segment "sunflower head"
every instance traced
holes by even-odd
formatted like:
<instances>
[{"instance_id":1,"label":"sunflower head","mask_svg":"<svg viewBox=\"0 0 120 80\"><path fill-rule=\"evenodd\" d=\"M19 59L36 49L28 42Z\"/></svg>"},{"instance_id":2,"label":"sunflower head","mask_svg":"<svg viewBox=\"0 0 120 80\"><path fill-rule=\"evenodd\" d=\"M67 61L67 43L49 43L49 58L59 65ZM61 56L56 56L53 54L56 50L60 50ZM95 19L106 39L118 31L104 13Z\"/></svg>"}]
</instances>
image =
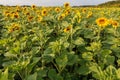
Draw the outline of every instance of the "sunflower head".
<instances>
[{"instance_id":1,"label":"sunflower head","mask_svg":"<svg viewBox=\"0 0 120 80\"><path fill-rule=\"evenodd\" d=\"M18 30L20 30L20 24L16 23L13 23L9 29L8 31L11 33L12 32Z\"/></svg>"},{"instance_id":2,"label":"sunflower head","mask_svg":"<svg viewBox=\"0 0 120 80\"><path fill-rule=\"evenodd\" d=\"M41 22L43 18L42 16L38 16L38 19L37 17L38 22Z\"/></svg>"},{"instance_id":3,"label":"sunflower head","mask_svg":"<svg viewBox=\"0 0 120 80\"><path fill-rule=\"evenodd\" d=\"M60 12L61 9L57 7L58 8L55 8L56 13L57 12Z\"/></svg>"},{"instance_id":4,"label":"sunflower head","mask_svg":"<svg viewBox=\"0 0 120 80\"><path fill-rule=\"evenodd\" d=\"M108 24L108 19L104 17L100 17L102 18L98 18L96 21L97 25L100 27L106 27Z\"/></svg>"},{"instance_id":5,"label":"sunflower head","mask_svg":"<svg viewBox=\"0 0 120 80\"><path fill-rule=\"evenodd\" d=\"M70 9L66 9L65 11L65 15L71 14L69 13L71 12Z\"/></svg>"},{"instance_id":6,"label":"sunflower head","mask_svg":"<svg viewBox=\"0 0 120 80\"><path fill-rule=\"evenodd\" d=\"M37 6L33 4L31 7L33 9L37 8L35 7Z\"/></svg>"},{"instance_id":7,"label":"sunflower head","mask_svg":"<svg viewBox=\"0 0 120 80\"><path fill-rule=\"evenodd\" d=\"M63 12L58 18L58 20L61 20L65 18L65 14Z\"/></svg>"},{"instance_id":8,"label":"sunflower head","mask_svg":"<svg viewBox=\"0 0 120 80\"><path fill-rule=\"evenodd\" d=\"M46 16L47 14L47 9L43 9L41 13L42 16Z\"/></svg>"},{"instance_id":9,"label":"sunflower head","mask_svg":"<svg viewBox=\"0 0 120 80\"><path fill-rule=\"evenodd\" d=\"M65 4L64 2L64 6L65 8L69 8L70 7L70 3L66 2Z\"/></svg>"},{"instance_id":10,"label":"sunflower head","mask_svg":"<svg viewBox=\"0 0 120 80\"><path fill-rule=\"evenodd\" d=\"M27 16L30 16L30 12L25 12L26 17Z\"/></svg>"},{"instance_id":11,"label":"sunflower head","mask_svg":"<svg viewBox=\"0 0 120 80\"><path fill-rule=\"evenodd\" d=\"M19 13L14 13L14 18L19 18Z\"/></svg>"},{"instance_id":12,"label":"sunflower head","mask_svg":"<svg viewBox=\"0 0 120 80\"><path fill-rule=\"evenodd\" d=\"M71 25L67 27L63 30L65 32L69 32L71 30L72 26Z\"/></svg>"},{"instance_id":13,"label":"sunflower head","mask_svg":"<svg viewBox=\"0 0 120 80\"><path fill-rule=\"evenodd\" d=\"M11 16L12 19L19 18L19 13L17 12L13 12L12 11Z\"/></svg>"},{"instance_id":14,"label":"sunflower head","mask_svg":"<svg viewBox=\"0 0 120 80\"><path fill-rule=\"evenodd\" d=\"M28 21L32 21L34 17L32 16L28 16Z\"/></svg>"},{"instance_id":15,"label":"sunflower head","mask_svg":"<svg viewBox=\"0 0 120 80\"><path fill-rule=\"evenodd\" d=\"M116 29L119 25L120 24L116 21L112 21L112 23L111 23L114 29L115 28Z\"/></svg>"},{"instance_id":16,"label":"sunflower head","mask_svg":"<svg viewBox=\"0 0 120 80\"><path fill-rule=\"evenodd\" d=\"M91 12L89 12L87 16L87 18L88 18L92 17L93 13Z\"/></svg>"}]
</instances>

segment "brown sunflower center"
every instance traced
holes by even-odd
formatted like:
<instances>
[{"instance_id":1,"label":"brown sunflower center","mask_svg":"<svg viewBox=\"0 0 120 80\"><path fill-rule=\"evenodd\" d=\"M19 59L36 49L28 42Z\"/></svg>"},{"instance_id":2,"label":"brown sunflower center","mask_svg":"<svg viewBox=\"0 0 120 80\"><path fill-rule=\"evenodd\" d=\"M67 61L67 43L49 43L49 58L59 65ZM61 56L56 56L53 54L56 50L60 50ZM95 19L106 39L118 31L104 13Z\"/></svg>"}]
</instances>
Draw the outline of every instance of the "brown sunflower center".
<instances>
[{"instance_id":1,"label":"brown sunflower center","mask_svg":"<svg viewBox=\"0 0 120 80\"><path fill-rule=\"evenodd\" d=\"M103 19L99 20L100 25L101 24L104 24L106 22L104 21L106 20Z\"/></svg>"}]
</instances>

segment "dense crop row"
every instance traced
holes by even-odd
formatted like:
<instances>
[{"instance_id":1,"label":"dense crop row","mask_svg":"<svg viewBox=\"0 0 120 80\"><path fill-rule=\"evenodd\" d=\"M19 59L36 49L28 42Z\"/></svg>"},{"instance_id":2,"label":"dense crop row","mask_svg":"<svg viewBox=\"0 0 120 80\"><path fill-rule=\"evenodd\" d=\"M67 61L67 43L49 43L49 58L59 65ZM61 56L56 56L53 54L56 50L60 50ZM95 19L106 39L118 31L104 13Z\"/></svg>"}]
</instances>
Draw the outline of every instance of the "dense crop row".
<instances>
[{"instance_id":1,"label":"dense crop row","mask_svg":"<svg viewBox=\"0 0 120 80\"><path fill-rule=\"evenodd\" d=\"M120 20L120 13L119 15L120 9L118 8L71 8L68 2L64 6L60 7L38 7L34 5L30 7L23 7L19 6L11 7L1 6L0 9L0 80L91 80L120 80L120 24L119 26Z\"/></svg>"}]
</instances>

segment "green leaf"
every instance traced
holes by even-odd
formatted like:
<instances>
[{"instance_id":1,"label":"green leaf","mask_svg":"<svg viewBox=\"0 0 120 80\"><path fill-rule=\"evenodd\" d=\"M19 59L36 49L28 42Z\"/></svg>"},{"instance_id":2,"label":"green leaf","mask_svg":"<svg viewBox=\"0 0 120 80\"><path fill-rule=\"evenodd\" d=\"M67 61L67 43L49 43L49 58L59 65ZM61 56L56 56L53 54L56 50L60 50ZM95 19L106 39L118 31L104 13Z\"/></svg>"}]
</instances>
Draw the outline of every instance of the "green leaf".
<instances>
[{"instance_id":1,"label":"green leaf","mask_svg":"<svg viewBox=\"0 0 120 80\"><path fill-rule=\"evenodd\" d=\"M68 48L69 47L69 43L68 42L64 42L64 44L63 44L65 48Z\"/></svg>"},{"instance_id":2,"label":"green leaf","mask_svg":"<svg viewBox=\"0 0 120 80\"><path fill-rule=\"evenodd\" d=\"M71 65L72 65L76 63L78 60L78 56L74 54L68 54L68 63L66 64Z\"/></svg>"},{"instance_id":3,"label":"green leaf","mask_svg":"<svg viewBox=\"0 0 120 80\"><path fill-rule=\"evenodd\" d=\"M117 71L117 76L120 80L120 67Z\"/></svg>"},{"instance_id":4,"label":"green leaf","mask_svg":"<svg viewBox=\"0 0 120 80\"><path fill-rule=\"evenodd\" d=\"M87 38L93 38L94 36L94 31L90 29L84 29L83 34L84 32L84 37Z\"/></svg>"},{"instance_id":5,"label":"green leaf","mask_svg":"<svg viewBox=\"0 0 120 80\"><path fill-rule=\"evenodd\" d=\"M4 55L5 57L14 58L12 57L17 57L17 54L12 53L8 52L7 51Z\"/></svg>"},{"instance_id":6,"label":"green leaf","mask_svg":"<svg viewBox=\"0 0 120 80\"><path fill-rule=\"evenodd\" d=\"M55 55L52 50L51 48L47 48L44 52L44 54L42 56L42 60L47 63L51 62L51 61L54 59Z\"/></svg>"},{"instance_id":7,"label":"green leaf","mask_svg":"<svg viewBox=\"0 0 120 80\"><path fill-rule=\"evenodd\" d=\"M102 45L100 41L96 42L94 42L90 43L90 46L85 48L87 49L87 50L95 52L95 51L99 51L100 50Z\"/></svg>"},{"instance_id":8,"label":"green leaf","mask_svg":"<svg viewBox=\"0 0 120 80\"><path fill-rule=\"evenodd\" d=\"M109 66L109 64L113 65L115 60L115 57L113 56L109 56L111 55L107 56L105 59L106 59L106 64L108 64Z\"/></svg>"},{"instance_id":9,"label":"green leaf","mask_svg":"<svg viewBox=\"0 0 120 80\"><path fill-rule=\"evenodd\" d=\"M100 67L97 65L93 65L89 67L90 71L92 72L92 76L97 79L103 80L104 76L104 72L102 71L101 67Z\"/></svg>"},{"instance_id":10,"label":"green leaf","mask_svg":"<svg viewBox=\"0 0 120 80\"><path fill-rule=\"evenodd\" d=\"M66 66L68 61L67 55L63 54L62 55L56 58L55 60L57 64L60 68L62 68Z\"/></svg>"},{"instance_id":11,"label":"green leaf","mask_svg":"<svg viewBox=\"0 0 120 80\"><path fill-rule=\"evenodd\" d=\"M105 74L106 78L110 80L110 79L113 80L118 80L117 77L117 71L115 67L111 65L107 67L105 71Z\"/></svg>"},{"instance_id":12,"label":"green leaf","mask_svg":"<svg viewBox=\"0 0 120 80\"><path fill-rule=\"evenodd\" d=\"M1 75L0 73L0 80L8 80L8 68L3 72L2 73Z\"/></svg>"},{"instance_id":13,"label":"green leaf","mask_svg":"<svg viewBox=\"0 0 120 80\"><path fill-rule=\"evenodd\" d=\"M83 39L84 38L78 37L74 42L75 45L84 45L85 43Z\"/></svg>"},{"instance_id":14,"label":"green leaf","mask_svg":"<svg viewBox=\"0 0 120 80\"><path fill-rule=\"evenodd\" d=\"M59 75L56 73L55 69L50 69L48 73L48 78L49 76L50 80L63 80L63 78Z\"/></svg>"},{"instance_id":15,"label":"green leaf","mask_svg":"<svg viewBox=\"0 0 120 80\"><path fill-rule=\"evenodd\" d=\"M103 49L105 50L102 50L102 53L101 51L102 55L108 55L112 53L112 51L107 49Z\"/></svg>"},{"instance_id":16,"label":"green leaf","mask_svg":"<svg viewBox=\"0 0 120 80\"><path fill-rule=\"evenodd\" d=\"M41 68L37 69L38 73L37 71L38 77L38 78L42 78L47 76L47 71L49 71L45 68Z\"/></svg>"},{"instance_id":17,"label":"green leaf","mask_svg":"<svg viewBox=\"0 0 120 80\"><path fill-rule=\"evenodd\" d=\"M120 59L118 59L117 62L118 66L120 66Z\"/></svg>"},{"instance_id":18,"label":"green leaf","mask_svg":"<svg viewBox=\"0 0 120 80\"><path fill-rule=\"evenodd\" d=\"M25 80L37 80L37 73L35 73L26 77L28 78Z\"/></svg>"},{"instance_id":19,"label":"green leaf","mask_svg":"<svg viewBox=\"0 0 120 80\"><path fill-rule=\"evenodd\" d=\"M82 58L86 60L93 60L93 53L89 52L86 52L82 54Z\"/></svg>"},{"instance_id":20,"label":"green leaf","mask_svg":"<svg viewBox=\"0 0 120 80\"><path fill-rule=\"evenodd\" d=\"M89 67L84 65L82 66L80 66L77 71L77 73L84 75L88 75L86 74L90 73Z\"/></svg>"},{"instance_id":21,"label":"green leaf","mask_svg":"<svg viewBox=\"0 0 120 80\"><path fill-rule=\"evenodd\" d=\"M29 72L33 71L32 70L32 69L40 59L40 57L34 57L33 60L33 62L29 64L27 68L28 68Z\"/></svg>"}]
</instances>

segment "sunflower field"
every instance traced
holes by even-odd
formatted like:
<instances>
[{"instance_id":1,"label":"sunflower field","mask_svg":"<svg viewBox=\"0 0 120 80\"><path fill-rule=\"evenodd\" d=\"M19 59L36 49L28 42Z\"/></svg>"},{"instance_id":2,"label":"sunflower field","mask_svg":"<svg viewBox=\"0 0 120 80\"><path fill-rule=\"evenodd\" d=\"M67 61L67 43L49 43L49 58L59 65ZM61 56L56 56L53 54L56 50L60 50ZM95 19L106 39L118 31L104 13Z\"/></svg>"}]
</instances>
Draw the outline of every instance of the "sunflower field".
<instances>
[{"instance_id":1,"label":"sunflower field","mask_svg":"<svg viewBox=\"0 0 120 80\"><path fill-rule=\"evenodd\" d=\"M120 80L120 23L120 8L110 8L88 7L76 7L78 8L71 7L69 3L65 3L64 6L58 7L37 7L35 4L30 7L24 6L1 6L0 9L0 80Z\"/></svg>"}]
</instances>

